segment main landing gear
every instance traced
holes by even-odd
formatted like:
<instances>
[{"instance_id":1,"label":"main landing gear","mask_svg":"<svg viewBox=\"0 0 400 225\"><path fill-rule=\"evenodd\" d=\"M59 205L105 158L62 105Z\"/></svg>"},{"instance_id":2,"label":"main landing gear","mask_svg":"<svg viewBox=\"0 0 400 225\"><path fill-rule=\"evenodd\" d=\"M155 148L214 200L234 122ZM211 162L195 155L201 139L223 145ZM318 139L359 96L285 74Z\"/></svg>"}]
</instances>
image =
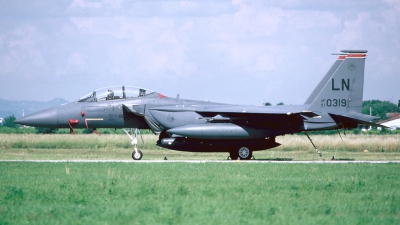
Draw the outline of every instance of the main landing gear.
<instances>
[{"instance_id":1,"label":"main landing gear","mask_svg":"<svg viewBox=\"0 0 400 225\"><path fill-rule=\"evenodd\" d=\"M238 160L236 159L245 160L250 160L252 157L252 150L247 147L243 147L236 149L230 152L230 159L233 160Z\"/></svg>"},{"instance_id":2,"label":"main landing gear","mask_svg":"<svg viewBox=\"0 0 400 225\"><path fill-rule=\"evenodd\" d=\"M130 138L131 143L134 147L134 151L132 152L132 156L133 160L141 160L143 156L143 154L137 147L138 138L137 137L138 133L140 136L140 130L136 128L135 130L134 128L134 137L131 136L130 133L131 130L127 130L123 129L124 131ZM142 142L144 143L143 139L142 137Z\"/></svg>"}]
</instances>

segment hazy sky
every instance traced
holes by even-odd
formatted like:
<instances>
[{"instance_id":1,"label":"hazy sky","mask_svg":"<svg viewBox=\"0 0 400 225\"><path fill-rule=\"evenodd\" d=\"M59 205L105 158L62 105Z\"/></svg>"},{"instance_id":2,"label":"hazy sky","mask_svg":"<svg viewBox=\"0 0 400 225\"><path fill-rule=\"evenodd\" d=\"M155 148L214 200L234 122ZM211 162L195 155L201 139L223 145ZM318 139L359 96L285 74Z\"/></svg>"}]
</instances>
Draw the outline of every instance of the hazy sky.
<instances>
[{"instance_id":1,"label":"hazy sky","mask_svg":"<svg viewBox=\"0 0 400 225\"><path fill-rule=\"evenodd\" d=\"M39 0L35 1L3 0L0 4L0 98L11 100L32 100L47 101L57 97L72 101L98 88L113 85L120 85L143 87L174 98L179 93L181 98L253 105L259 105L263 102L293 104L302 104L336 59L331 53L336 53L343 49L365 49L369 51L366 63L364 100L377 99L395 102L400 98L400 0L331 1L297 0L281 0L274 3L267 1L218 0L180 1L137 1L115 0L92 1L84 0Z\"/></svg>"}]
</instances>

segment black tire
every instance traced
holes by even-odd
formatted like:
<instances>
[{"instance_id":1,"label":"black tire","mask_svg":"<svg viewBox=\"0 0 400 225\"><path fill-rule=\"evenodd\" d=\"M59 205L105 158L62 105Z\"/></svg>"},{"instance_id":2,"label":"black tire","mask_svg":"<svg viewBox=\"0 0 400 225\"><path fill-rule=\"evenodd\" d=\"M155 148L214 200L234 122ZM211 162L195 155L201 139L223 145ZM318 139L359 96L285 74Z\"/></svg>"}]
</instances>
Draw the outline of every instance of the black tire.
<instances>
[{"instance_id":1,"label":"black tire","mask_svg":"<svg viewBox=\"0 0 400 225\"><path fill-rule=\"evenodd\" d=\"M137 150L137 154L134 150L132 153L132 156L133 160L141 160L143 156L143 153L139 150Z\"/></svg>"},{"instance_id":2,"label":"black tire","mask_svg":"<svg viewBox=\"0 0 400 225\"><path fill-rule=\"evenodd\" d=\"M249 148L245 147L242 147L238 149L237 153L238 157L242 160L250 160L252 156L252 152Z\"/></svg>"}]
</instances>

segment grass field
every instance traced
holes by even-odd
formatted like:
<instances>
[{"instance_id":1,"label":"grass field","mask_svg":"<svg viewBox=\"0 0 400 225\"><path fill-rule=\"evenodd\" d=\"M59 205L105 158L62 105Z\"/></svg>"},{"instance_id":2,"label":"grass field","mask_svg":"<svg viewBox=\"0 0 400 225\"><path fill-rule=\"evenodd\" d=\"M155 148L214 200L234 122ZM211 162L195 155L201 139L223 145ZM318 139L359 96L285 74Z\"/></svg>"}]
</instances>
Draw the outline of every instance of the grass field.
<instances>
[{"instance_id":1,"label":"grass field","mask_svg":"<svg viewBox=\"0 0 400 225\"><path fill-rule=\"evenodd\" d=\"M234 162L230 163L93 163L44 163L22 162L1 162L0 167L0 224L271 224L400 224L400 164L254 164Z\"/></svg>"},{"instance_id":2,"label":"grass field","mask_svg":"<svg viewBox=\"0 0 400 225\"><path fill-rule=\"evenodd\" d=\"M72 163L0 162L0 224L269 224L400 224L400 164L269 164L257 164L234 161L230 163L106 163ZM0 160L63 159L129 159L133 148L125 135L112 134L99 136L95 135L74 135L0 134ZM256 160L329 160L334 155L336 159L357 160L400 160L400 135L345 135L342 142L339 136L325 135L312 135L313 140L323 154L322 159L317 155L306 137L302 135L290 135L276 138L282 145L271 150L255 152ZM184 159L194 160L211 159L226 159L228 153L199 153L183 152L161 149L155 145L158 136L144 135L144 144L138 145L144 154L143 159Z\"/></svg>"},{"instance_id":3,"label":"grass field","mask_svg":"<svg viewBox=\"0 0 400 225\"><path fill-rule=\"evenodd\" d=\"M79 134L75 135L63 134L48 135L30 134L0 134L0 159L131 159L131 153L133 149L126 135L112 134L98 136L94 134ZM311 135L313 140L323 154L322 159L317 155L311 144L305 135L289 135L277 137L277 142L282 143L279 147L264 151L253 152L256 159L273 160L330 160L333 156L337 159L362 160L400 160L400 135L349 135L343 136L343 140L337 135ZM195 153L166 150L155 145L158 137L154 135L143 135L144 145L139 140L139 148L143 151L144 155L143 159L163 159L165 155L169 159L194 159L198 160L205 159L226 159L229 153Z\"/></svg>"}]
</instances>

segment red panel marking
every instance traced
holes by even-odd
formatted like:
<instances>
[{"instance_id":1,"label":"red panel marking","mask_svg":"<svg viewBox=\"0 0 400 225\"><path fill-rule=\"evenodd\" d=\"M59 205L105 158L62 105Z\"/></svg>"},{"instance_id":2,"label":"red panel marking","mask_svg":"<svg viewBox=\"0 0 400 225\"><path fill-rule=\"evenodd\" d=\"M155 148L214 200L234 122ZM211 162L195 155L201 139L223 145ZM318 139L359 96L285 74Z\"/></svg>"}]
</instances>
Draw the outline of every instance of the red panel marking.
<instances>
[{"instance_id":1,"label":"red panel marking","mask_svg":"<svg viewBox=\"0 0 400 225\"><path fill-rule=\"evenodd\" d=\"M366 54L361 53L363 54L360 53L356 54L358 53L354 54L348 54L347 57L354 58L365 58L366 56Z\"/></svg>"},{"instance_id":2,"label":"red panel marking","mask_svg":"<svg viewBox=\"0 0 400 225\"><path fill-rule=\"evenodd\" d=\"M74 130L72 125L74 124L78 124L79 122L79 120L70 119L68 122L68 124L70 127L70 132L71 134L75 134Z\"/></svg>"},{"instance_id":3,"label":"red panel marking","mask_svg":"<svg viewBox=\"0 0 400 225\"><path fill-rule=\"evenodd\" d=\"M79 122L79 120L74 119L70 119L68 123L71 125L74 124L78 124Z\"/></svg>"},{"instance_id":4,"label":"red panel marking","mask_svg":"<svg viewBox=\"0 0 400 225\"><path fill-rule=\"evenodd\" d=\"M344 60L346 58L365 58L367 54L363 53L349 53L351 54L343 55L338 56L337 60Z\"/></svg>"},{"instance_id":5,"label":"red panel marking","mask_svg":"<svg viewBox=\"0 0 400 225\"><path fill-rule=\"evenodd\" d=\"M158 92L158 97L161 98L165 98L167 97L163 95L159 93Z\"/></svg>"}]
</instances>

